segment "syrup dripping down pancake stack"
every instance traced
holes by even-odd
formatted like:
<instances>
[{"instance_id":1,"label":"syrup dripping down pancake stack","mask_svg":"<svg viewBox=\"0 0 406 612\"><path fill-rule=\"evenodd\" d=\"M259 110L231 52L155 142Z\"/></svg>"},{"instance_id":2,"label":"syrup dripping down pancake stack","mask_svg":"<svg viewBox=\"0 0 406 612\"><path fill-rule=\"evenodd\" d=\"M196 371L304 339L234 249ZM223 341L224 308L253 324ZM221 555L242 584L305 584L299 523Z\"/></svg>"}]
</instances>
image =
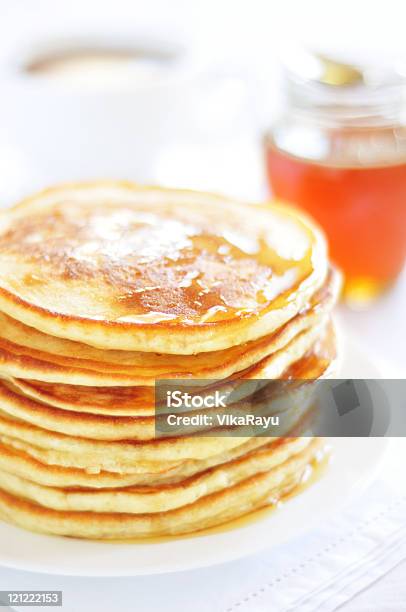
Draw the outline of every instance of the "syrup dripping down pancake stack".
<instances>
[{"instance_id":1,"label":"syrup dripping down pancake stack","mask_svg":"<svg viewBox=\"0 0 406 612\"><path fill-rule=\"evenodd\" d=\"M47 190L0 214L0 518L28 529L53 534L92 538L126 538L188 533L226 522L280 498L296 488L319 452L323 441L310 437L177 436L157 439L154 426L154 386L157 379L233 380L241 375L244 379L317 378L325 376L336 358L335 343L330 317L341 284L337 273L329 266L324 238L309 220L285 206L240 204L220 197L187 191L147 188L125 183L105 182L62 186Z\"/></svg>"}]
</instances>

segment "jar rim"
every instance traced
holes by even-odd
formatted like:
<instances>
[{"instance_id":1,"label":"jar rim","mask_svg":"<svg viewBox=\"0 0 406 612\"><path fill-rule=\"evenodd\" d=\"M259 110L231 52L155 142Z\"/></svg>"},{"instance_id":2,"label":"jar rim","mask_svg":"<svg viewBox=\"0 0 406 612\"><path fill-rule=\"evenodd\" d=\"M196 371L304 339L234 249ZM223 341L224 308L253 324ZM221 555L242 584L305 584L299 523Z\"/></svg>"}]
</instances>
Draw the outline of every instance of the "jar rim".
<instances>
[{"instance_id":1,"label":"jar rim","mask_svg":"<svg viewBox=\"0 0 406 612\"><path fill-rule=\"evenodd\" d=\"M392 121L404 110L406 97L406 78L392 66L363 66L339 62L305 50L283 63L283 92L288 105L307 114L314 112L325 118L335 119L339 121L354 121L382 116L385 122Z\"/></svg>"}]
</instances>

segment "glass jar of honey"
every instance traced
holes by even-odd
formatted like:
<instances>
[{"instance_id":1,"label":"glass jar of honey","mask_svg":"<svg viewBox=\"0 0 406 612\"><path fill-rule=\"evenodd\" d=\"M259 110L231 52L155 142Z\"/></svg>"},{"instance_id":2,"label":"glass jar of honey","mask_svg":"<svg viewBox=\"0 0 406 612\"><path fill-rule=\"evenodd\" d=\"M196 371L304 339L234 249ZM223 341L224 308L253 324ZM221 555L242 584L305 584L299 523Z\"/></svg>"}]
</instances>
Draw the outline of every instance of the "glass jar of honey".
<instances>
[{"instance_id":1,"label":"glass jar of honey","mask_svg":"<svg viewBox=\"0 0 406 612\"><path fill-rule=\"evenodd\" d=\"M288 63L285 69L285 110L265 137L265 152L268 178L273 195L303 208L316 219L328 235L331 257L342 270L345 276L344 297L349 303L361 305L369 302L396 279L404 264L406 256L406 125L404 95L404 81L401 72L386 68L365 68L342 63L314 54L301 54L298 61Z\"/></svg>"}]
</instances>

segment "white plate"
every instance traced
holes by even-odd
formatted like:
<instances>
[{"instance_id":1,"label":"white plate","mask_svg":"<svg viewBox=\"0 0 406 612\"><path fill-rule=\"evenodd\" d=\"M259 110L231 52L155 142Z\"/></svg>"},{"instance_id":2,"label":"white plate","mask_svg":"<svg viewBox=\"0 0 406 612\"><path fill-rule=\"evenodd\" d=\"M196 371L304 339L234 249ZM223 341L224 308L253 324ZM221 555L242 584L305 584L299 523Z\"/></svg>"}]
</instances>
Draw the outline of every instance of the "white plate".
<instances>
[{"instance_id":1,"label":"white plate","mask_svg":"<svg viewBox=\"0 0 406 612\"><path fill-rule=\"evenodd\" d=\"M285 542L295 537L326 519L370 482L375 475L388 445L388 440L383 438L338 438L333 440L334 454L333 461L320 481L263 518L235 529L214 534L149 544L115 544L46 536L30 533L0 522L0 564L12 568L55 574L87 576L125 576L163 573L205 567L233 560ZM344 341L343 377L378 377L378 371L355 346Z\"/></svg>"}]
</instances>

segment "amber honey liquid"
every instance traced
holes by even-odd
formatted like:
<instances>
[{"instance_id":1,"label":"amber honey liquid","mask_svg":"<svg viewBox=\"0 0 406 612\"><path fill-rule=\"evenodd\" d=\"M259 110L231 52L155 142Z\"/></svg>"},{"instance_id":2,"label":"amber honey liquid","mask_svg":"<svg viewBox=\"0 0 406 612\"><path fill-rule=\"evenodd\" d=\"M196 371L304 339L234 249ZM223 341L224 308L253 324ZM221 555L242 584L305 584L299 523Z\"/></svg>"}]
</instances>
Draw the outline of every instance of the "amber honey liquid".
<instances>
[{"instance_id":1,"label":"amber honey liquid","mask_svg":"<svg viewBox=\"0 0 406 612\"><path fill-rule=\"evenodd\" d=\"M331 256L345 274L345 296L351 302L366 302L380 292L399 275L406 257L406 155L399 153L399 141L394 140L393 133L384 135L369 132L361 135L351 134L351 152L344 151L342 135L328 142L330 149L322 161L311 161L289 154L277 147L272 138L266 140L266 159L268 176L273 196L293 203L304 209L317 220L327 233ZM361 158L366 149L371 154L370 165ZM357 153L363 162L357 164ZM389 159L384 158L387 150ZM400 144L404 147L405 139Z\"/></svg>"}]
</instances>

